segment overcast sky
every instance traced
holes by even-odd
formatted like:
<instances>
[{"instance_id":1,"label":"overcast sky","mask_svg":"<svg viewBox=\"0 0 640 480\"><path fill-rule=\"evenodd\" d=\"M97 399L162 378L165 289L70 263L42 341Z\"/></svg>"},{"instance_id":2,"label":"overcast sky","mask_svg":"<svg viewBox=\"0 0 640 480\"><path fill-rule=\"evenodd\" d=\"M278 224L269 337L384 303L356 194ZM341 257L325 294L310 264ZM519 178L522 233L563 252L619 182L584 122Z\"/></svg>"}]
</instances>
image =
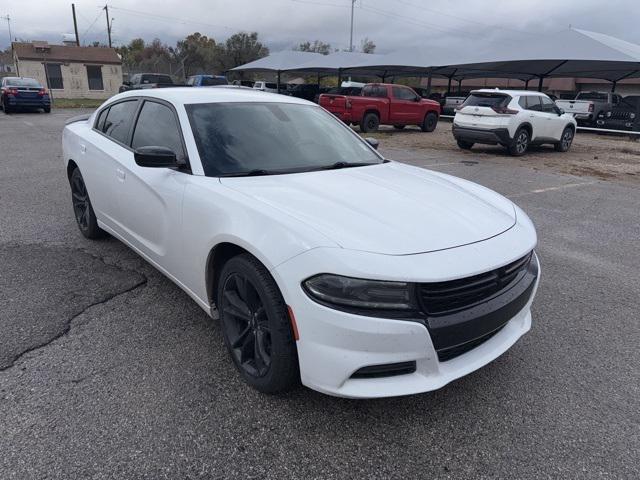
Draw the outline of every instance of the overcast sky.
<instances>
[{"instance_id":1,"label":"overcast sky","mask_svg":"<svg viewBox=\"0 0 640 480\"><path fill-rule=\"evenodd\" d=\"M377 53L386 53L406 46L419 47L446 45L456 48L472 48L479 43L513 41L546 32L554 32L571 26L608 34L640 45L640 0L356 0L354 42L357 48L365 36L377 43ZM150 40L156 37L170 44L192 32L198 31L221 41L238 30L255 31L272 51L288 49L303 41L317 39L331 44L335 48L348 49L351 0L116 0L109 7L113 23L114 45L125 44L137 36ZM74 32L69 0L32 0L18 1L0 0L0 16L10 15L12 36L26 40L47 40L52 43L61 43L62 34ZM106 19L98 0L75 0L81 42L106 41ZM6 19L0 23L0 47L9 46L9 36Z\"/></svg>"}]
</instances>

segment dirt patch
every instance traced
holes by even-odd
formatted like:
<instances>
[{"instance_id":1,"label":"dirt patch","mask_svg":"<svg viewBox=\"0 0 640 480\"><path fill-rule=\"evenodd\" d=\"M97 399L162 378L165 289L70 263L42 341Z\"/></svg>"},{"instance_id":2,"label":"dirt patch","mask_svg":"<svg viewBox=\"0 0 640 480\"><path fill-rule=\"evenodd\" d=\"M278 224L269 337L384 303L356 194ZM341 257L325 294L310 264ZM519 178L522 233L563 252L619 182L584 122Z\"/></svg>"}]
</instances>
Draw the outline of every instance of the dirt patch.
<instances>
[{"instance_id":1,"label":"dirt patch","mask_svg":"<svg viewBox=\"0 0 640 480\"><path fill-rule=\"evenodd\" d=\"M382 147L392 149L423 150L439 150L459 153L480 159L503 163L521 162L535 169L550 170L581 176L592 176L605 180L619 180L636 183L640 183L640 142L627 136L618 136L590 133L577 133L569 153L557 153L551 145L533 146L525 156L517 158L509 156L505 149L499 146L475 145L471 151L463 151L458 148L451 133L451 122L444 120L438 123L437 129L431 133L423 133L418 128L408 127L401 131L388 127L382 127L378 133L365 135L379 139Z\"/></svg>"}]
</instances>

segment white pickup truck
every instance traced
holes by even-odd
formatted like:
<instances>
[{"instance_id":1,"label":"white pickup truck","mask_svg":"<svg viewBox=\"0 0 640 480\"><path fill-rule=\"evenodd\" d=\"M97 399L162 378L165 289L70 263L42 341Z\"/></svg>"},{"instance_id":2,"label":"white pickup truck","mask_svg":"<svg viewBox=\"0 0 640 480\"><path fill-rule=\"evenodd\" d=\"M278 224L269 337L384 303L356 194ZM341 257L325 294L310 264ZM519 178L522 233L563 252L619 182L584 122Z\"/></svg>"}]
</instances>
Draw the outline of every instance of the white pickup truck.
<instances>
[{"instance_id":1,"label":"white pickup truck","mask_svg":"<svg viewBox=\"0 0 640 480\"><path fill-rule=\"evenodd\" d=\"M573 114L574 117L580 125L595 126L599 114L609 110L620 102L622 97L618 94L607 92L580 92L574 100L556 100L556 105L567 113Z\"/></svg>"}]
</instances>

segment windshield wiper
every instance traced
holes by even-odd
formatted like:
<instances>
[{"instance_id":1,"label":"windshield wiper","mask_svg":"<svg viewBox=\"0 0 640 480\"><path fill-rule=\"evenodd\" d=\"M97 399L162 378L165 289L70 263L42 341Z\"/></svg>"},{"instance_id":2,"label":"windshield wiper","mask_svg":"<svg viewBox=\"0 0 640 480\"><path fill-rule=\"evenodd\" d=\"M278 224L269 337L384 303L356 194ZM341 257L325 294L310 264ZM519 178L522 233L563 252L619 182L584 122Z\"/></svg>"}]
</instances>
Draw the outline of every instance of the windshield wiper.
<instances>
[{"instance_id":1,"label":"windshield wiper","mask_svg":"<svg viewBox=\"0 0 640 480\"><path fill-rule=\"evenodd\" d=\"M260 176L271 175L275 173L264 169L255 169L245 172L226 173L218 176L222 177L234 177L255 176Z\"/></svg>"},{"instance_id":2,"label":"windshield wiper","mask_svg":"<svg viewBox=\"0 0 640 480\"><path fill-rule=\"evenodd\" d=\"M347 168L364 166L375 165L379 162L370 163L372 162L348 162L341 161L328 165L319 167L313 170L327 170Z\"/></svg>"}]
</instances>

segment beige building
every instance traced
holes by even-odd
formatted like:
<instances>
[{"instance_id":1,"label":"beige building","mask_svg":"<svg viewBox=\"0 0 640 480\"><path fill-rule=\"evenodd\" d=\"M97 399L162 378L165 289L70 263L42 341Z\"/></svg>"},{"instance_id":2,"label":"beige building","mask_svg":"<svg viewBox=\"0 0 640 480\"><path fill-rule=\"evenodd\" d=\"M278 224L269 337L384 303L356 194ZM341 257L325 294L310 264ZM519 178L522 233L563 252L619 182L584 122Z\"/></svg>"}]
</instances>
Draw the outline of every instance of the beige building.
<instances>
[{"instance_id":1,"label":"beige building","mask_svg":"<svg viewBox=\"0 0 640 480\"><path fill-rule=\"evenodd\" d=\"M106 99L113 95L117 94L123 80L121 59L113 48L100 47L82 47L74 45L51 45L46 42L14 42L13 46L15 66L19 76L35 78L50 90L53 98L77 98Z\"/></svg>"}]
</instances>

